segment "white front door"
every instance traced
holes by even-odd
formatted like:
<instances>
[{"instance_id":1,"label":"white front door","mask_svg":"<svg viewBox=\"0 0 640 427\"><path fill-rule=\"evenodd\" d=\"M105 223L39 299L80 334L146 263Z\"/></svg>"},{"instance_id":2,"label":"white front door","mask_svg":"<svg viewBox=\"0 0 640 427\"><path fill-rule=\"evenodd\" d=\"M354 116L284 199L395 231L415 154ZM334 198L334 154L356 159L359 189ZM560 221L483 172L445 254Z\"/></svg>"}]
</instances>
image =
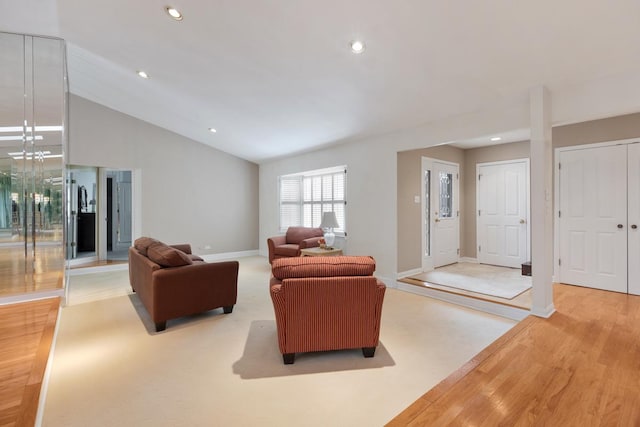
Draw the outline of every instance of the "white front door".
<instances>
[{"instance_id":1,"label":"white front door","mask_svg":"<svg viewBox=\"0 0 640 427\"><path fill-rule=\"evenodd\" d=\"M433 226L432 244L433 252L433 267L437 267L458 262L459 254L459 168L457 164L434 161L433 166L432 193L434 197L431 198L432 213L431 218Z\"/></svg>"},{"instance_id":2,"label":"white front door","mask_svg":"<svg viewBox=\"0 0 640 427\"><path fill-rule=\"evenodd\" d=\"M560 187L559 238L560 282L620 292L627 292L627 169L627 146L623 145L580 149L561 152L559 180ZM631 262L638 264L638 257ZM638 185L636 180L634 186Z\"/></svg>"},{"instance_id":3,"label":"white front door","mask_svg":"<svg viewBox=\"0 0 640 427\"><path fill-rule=\"evenodd\" d=\"M628 257L629 261L628 268L628 292L631 294L640 295L640 143L636 143L628 146L628 226L627 230L628 236Z\"/></svg>"},{"instance_id":4,"label":"white front door","mask_svg":"<svg viewBox=\"0 0 640 427\"><path fill-rule=\"evenodd\" d=\"M528 261L529 240L528 235L529 210L528 159L505 162L478 164L477 169L477 234L478 246L477 259L481 263L517 268L524 262Z\"/></svg>"}]
</instances>

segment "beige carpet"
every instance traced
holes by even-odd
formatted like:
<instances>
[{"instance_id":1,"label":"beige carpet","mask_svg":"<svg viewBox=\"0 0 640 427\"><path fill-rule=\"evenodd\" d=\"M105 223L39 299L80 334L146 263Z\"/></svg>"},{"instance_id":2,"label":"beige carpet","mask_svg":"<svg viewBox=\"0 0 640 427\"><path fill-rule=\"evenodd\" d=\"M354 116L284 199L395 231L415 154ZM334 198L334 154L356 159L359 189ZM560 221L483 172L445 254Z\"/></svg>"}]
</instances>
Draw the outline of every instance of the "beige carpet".
<instances>
[{"instance_id":1,"label":"beige carpet","mask_svg":"<svg viewBox=\"0 0 640 427\"><path fill-rule=\"evenodd\" d=\"M521 275L520 269L502 267L483 264L462 262L437 268L432 271L412 276L409 278L434 284L507 299L512 299L531 288L531 277Z\"/></svg>"},{"instance_id":2,"label":"beige carpet","mask_svg":"<svg viewBox=\"0 0 640 427\"><path fill-rule=\"evenodd\" d=\"M68 277L67 285L69 289L68 296L67 305L74 305L126 295L132 293L131 287L129 283L128 270L119 270L95 274L79 274Z\"/></svg>"},{"instance_id":3,"label":"beige carpet","mask_svg":"<svg viewBox=\"0 0 640 427\"><path fill-rule=\"evenodd\" d=\"M268 294L269 265L264 257L240 258L239 301L232 314L225 315L219 310L170 322L166 331L156 334L136 295L126 295L64 307L62 312L43 414L43 426L328 426L381 426L514 325L514 321L389 288L384 302L380 343L374 359L364 359L360 350L299 354L294 365L284 365L278 349L273 309ZM124 289L123 278L113 274L114 287Z\"/></svg>"}]
</instances>

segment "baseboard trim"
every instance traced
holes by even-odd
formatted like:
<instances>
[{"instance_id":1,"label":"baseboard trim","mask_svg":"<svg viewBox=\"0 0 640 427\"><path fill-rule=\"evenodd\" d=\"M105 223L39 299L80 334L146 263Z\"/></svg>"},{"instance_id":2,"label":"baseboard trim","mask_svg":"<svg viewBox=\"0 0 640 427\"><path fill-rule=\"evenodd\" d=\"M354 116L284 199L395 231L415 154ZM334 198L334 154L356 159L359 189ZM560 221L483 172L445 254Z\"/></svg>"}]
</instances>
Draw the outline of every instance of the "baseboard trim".
<instances>
[{"instance_id":1,"label":"baseboard trim","mask_svg":"<svg viewBox=\"0 0 640 427\"><path fill-rule=\"evenodd\" d=\"M47 395L53 360L60 324L62 308L62 303L58 309L58 313L50 349L41 386L38 408L37 407L35 426L40 427L42 424Z\"/></svg>"},{"instance_id":2,"label":"baseboard trim","mask_svg":"<svg viewBox=\"0 0 640 427\"><path fill-rule=\"evenodd\" d=\"M459 260L459 262L463 262L472 263L478 264L479 263L477 258L465 257L461 257Z\"/></svg>"},{"instance_id":3,"label":"baseboard trim","mask_svg":"<svg viewBox=\"0 0 640 427\"><path fill-rule=\"evenodd\" d=\"M422 269L421 268L417 268L415 269L414 269L402 272L398 272L396 275L396 279L400 279L408 277L422 273Z\"/></svg>"},{"instance_id":4,"label":"baseboard trim","mask_svg":"<svg viewBox=\"0 0 640 427\"><path fill-rule=\"evenodd\" d=\"M536 308L532 308L531 314L532 314L538 317L545 318L549 318L556 311L553 303L549 305L549 306L542 310L537 310Z\"/></svg>"},{"instance_id":5,"label":"baseboard trim","mask_svg":"<svg viewBox=\"0 0 640 427\"><path fill-rule=\"evenodd\" d=\"M240 258L254 256L259 256L259 250L247 250L249 251L230 252L224 253L212 254L200 255L205 261L209 262L227 260L236 258Z\"/></svg>"},{"instance_id":6,"label":"baseboard trim","mask_svg":"<svg viewBox=\"0 0 640 427\"><path fill-rule=\"evenodd\" d=\"M128 262L123 263L99 266L91 267L82 267L76 266L76 268L68 269L66 273L68 277L89 274L108 272L113 271L117 271L128 270Z\"/></svg>"},{"instance_id":7,"label":"baseboard trim","mask_svg":"<svg viewBox=\"0 0 640 427\"><path fill-rule=\"evenodd\" d=\"M388 288L397 288L397 284L398 282L394 279L388 277L380 276L376 276L379 280L383 282Z\"/></svg>"},{"instance_id":8,"label":"baseboard trim","mask_svg":"<svg viewBox=\"0 0 640 427\"><path fill-rule=\"evenodd\" d=\"M14 295L9 296L0 298L0 305L16 304L17 303L33 301L50 298L59 297L64 301L65 292L63 288L53 290L33 292L24 294Z\"/></svg>"},{"instance_id":9,"label":"baseboard trim","mask_svg":"<svg viewBox=\"0 0 640 427\"><path fill-rule=\"evenodd\" d=\"M412 285L401 282L397 282L395 287L399 290L404 291L458 305L477 310L507 318L514 320L519 321L532 314L529 310L508 306L487 301L470 298L460 295L437 291L437 290Z\"/></svg>"}]
</instances>

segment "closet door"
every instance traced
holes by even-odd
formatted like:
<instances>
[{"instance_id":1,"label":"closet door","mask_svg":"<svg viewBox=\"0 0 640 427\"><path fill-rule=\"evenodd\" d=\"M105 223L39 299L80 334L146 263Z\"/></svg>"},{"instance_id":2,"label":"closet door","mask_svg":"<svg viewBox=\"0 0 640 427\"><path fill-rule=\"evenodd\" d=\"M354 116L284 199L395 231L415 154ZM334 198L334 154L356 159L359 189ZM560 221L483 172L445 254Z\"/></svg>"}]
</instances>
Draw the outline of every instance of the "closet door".
<instances>
[{"instance_id":1,"label":"closet door","mask_svg":"<svg viewBox=\"0 0 640 427\"><path fill-rule=\"evenodd\" d=\"M628 292L631 294L640 295L640 143L635 143L628 146L628 227L627 231L628 235L628 250L629 264L628 271L629 275L628 280Z\"/></svg>"},{"instance_id":2,"label":"closet door","mask_svg":"<svg viewBox=\"0 0 640 427\"><path fill-rule=\"evenodd\" d=\"M478 249L477 258L480 263L519 268L523 262L528 261L528 214L529 210L528 203L529 199L528 188L528 163L524 160L486 164L477 164L477 235Z\"/></svg>"},{"instance_id":3,"label":"closet door","mask_svg":"<svg viewBox=\"0 0 640 427\"><path fill-rule=\"evenodd\" d=\"M611 146L564 151L560 155L560 268L560 282L607 290L627 293L627 168L627 146L623 145ZM638 258L634 259L633 264L638 264Z\"/></svg>"}]
</instances>

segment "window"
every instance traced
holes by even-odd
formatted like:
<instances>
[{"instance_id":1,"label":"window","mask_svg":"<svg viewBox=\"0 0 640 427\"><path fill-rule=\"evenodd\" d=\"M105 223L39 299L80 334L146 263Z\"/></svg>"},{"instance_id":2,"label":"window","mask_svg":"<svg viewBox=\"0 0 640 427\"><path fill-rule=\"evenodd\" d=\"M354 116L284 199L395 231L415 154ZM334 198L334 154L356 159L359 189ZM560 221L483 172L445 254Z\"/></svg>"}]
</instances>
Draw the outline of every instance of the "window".
<instances>
[{"instance_id":1,"label":"window","mask_svg":"<svg viewBox=\"0 0 640 427\"><path fill-rule=\"evenodd\" d=\"M322 220L323 212L335 212L339 227L333 230L338 234L345 233L346 227L346 166L332 168L304 172L298 174L286 175L279 177L280 230L284 231L290 226L318 227Z\"/></svg>"}]
</instances>

